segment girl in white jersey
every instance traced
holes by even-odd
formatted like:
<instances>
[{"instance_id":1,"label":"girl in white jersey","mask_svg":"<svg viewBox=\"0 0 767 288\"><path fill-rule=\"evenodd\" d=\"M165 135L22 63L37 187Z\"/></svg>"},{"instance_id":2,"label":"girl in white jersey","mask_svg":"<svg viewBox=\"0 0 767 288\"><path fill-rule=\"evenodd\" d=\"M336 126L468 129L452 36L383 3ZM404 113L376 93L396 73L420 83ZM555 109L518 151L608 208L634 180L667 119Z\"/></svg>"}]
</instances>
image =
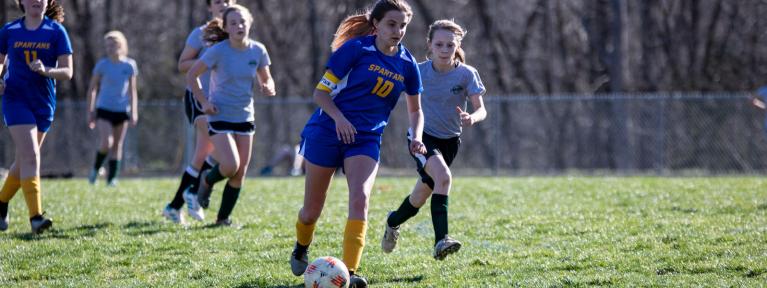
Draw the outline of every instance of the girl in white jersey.
<instances>
[{"instance_id":1,"label":"girl in white jersey","mask_svg":"<svg viewBox=\"0 0 767 288\"><path fill-rule=\"evenodd\" d=\"M191 162L182 175L180 183L172 201L163 209L163 216L175 223L180 223L184 222L180 209L186 201L189 215L196 220L200 221L204 220L204 213L196 198L197 187L200 173L212 167L214 161L210 156L213 150L213 145L208 134L208 121L199 104L194 98L191 88L187 86L184 98L185 113L190 124L194 125L196 137L195 151ZM203 36L207 23L192 31L187 38L185 46L178 60L178 68L180 72L187 73L191 67L204 53L209 45L204 41ZM233 0L206 0L207 8L211 15L211 19L220 18L225 9L237 2ZM202 89L208 92L209 73L204 73L200 78Z\"/></svg>"},{"instance_id":2,"label":"girl in white jersey","mask_svg":"<svg viewBox=\"0 0 767 288\"><path fill-rule=\"evenodd\" d=\"M98 128L100 144L94 165L89 175L89 183L94 185L100 169L108 154L111 156L108 165L107 184L114 187L118 175L123 152L123 145L128 126L126 122L130 122L130 126L135 126L138 120L137 93L136 81L138 72L136 62L132 59L127 57L128 51L127 38L119 31L110 31L104 37L107 56L99 61L93 70L88 92L88 125L90 129Z\"/></svg>"},{"instance_id":3,"label":"girl in white jersey","mask_svg":"<svg viewBox=\"0 0 767 288\"><path fill-rule=\"evenodd\" d=\"M212 185L228 177L223 193L221 204L216 221L217 225L231 225L230 215L237 201L251 156L251 151L255 127L254 120L253 87L258 87L265 96L275 96L275 86L269 70L270 60L264 45L249 38L249 32L253 19L247 8L239 5L233 5L224 11L222 18L211 21L205 32L205 39L211 42L221 41L210 47L202 57L194 63L187 74L187 84L191 87L196 100L201 104L202 111L207 115L209 123L208 128L214 147L214 157L219 163L201 174L197 194L198 200L209 197ZM200 76L207 70L211 70L209 91L203 91L200 82ZM256 78L259 83L254 85Z\"/></svg>"},{"instance_id":4,"label":"girl in white jersey","mask_svg":"<svg viewBox=\"0 0 767 288\"><path fill-rule=\"evenodd\" d=\"M448 236L448 196L451 186L452 176L449 168L457 154L460 143L461 127L468 127L485 119L487 114L481 97L486 91L477 71L473 67L466 65L464 53L460 46L466 31L452 20L439 20L430 25L427 40L429 60L419 64L424 90L422 94L422 105L425 120L423 138L427 151L424 155L411 153L417 164L420 178L411 192L397 210L389 213L382 241L383 252L390 253L395 248L399 235L399 228L401 224L418 213L419 208L424 205L427 199L431 196L431 212L435 235L433 258L441 261L448 255L458 251L461 246L460 242ZM474 112L470 114L466 112L467 98L472 104Z\"/></svg>"}]
</instances>

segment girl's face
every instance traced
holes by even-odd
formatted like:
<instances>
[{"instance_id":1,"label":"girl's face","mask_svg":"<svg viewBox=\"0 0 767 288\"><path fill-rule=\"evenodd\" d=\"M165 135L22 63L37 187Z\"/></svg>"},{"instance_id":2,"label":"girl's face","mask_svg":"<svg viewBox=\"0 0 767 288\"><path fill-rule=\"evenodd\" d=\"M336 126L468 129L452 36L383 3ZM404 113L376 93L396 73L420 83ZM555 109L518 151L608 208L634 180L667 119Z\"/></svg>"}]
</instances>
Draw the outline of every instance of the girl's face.
<instances>
[{"instance_id":1,"label":"girl's face","mask_svg":"<svg viewBox=\"0 0 767 288\"><path fill-rule=\"evenodd\" d=\"M406 13L398 10L393 10L386 12L383 18L379 21L374 20L374 24L377 36L389 47L398 45L401 42L405 35L407 26L410 20Z\"/></svg>"},{"instance_id":2,"label":"girl's face","mask_svg":"<svg viewBox=\"0 0 767 288\"><path fill-rule=\"evenodd\" d=\"M460 45L458 38L453 32L443 29L435 30L429 45L429 49L431 53L432 59L435 63L444 64L453 64L454 58L456 51Z\"/></svg>"},{"instance_id":3,"label":"girl's face","mask_svg":"<svg viewBox=\"0 0 767 288\"><path fill-rule=\"evenodd\" d=\"M46 10L47 8L48 0L22 0L21 3L23 6L25 11L25 15L38 16L42 16Z\"/></svg>"},{"instance_id":4,"label":"girl's face","mask_svg":"<svg viewBox=\"0 0 767 288\"><path fill-rule=\"evenodd\" d=\"M113 38L107 38L105 44L105 48L106 52L109 57L119 57L122 49L121 44L120 42Z\"/></svg>"},{"instance_id":5,"label":"girl's face","mask_svg":"<svg viewBox=\"0 0 767 288\"><path fill-rule=\"evenodd\" d=\"M222 18L222 15L225 10L232 4L233 4L234 0L211 0L210 5L208 8L209 12L211 13L214 18Z\"/></svg>"},{"instance_id":6,"label":"girl's face","mask_svg":"<svg viewBox=\"0 0 767 288\"><path fill-rule=\"evenodd\" d=\"M251 23L248 19L244 18L240 11L231 11L227 16L226 22L224 24L224 29L229 35L230 39L237 41L242 41L248 38Z\"/></svg>"}]
</instances>

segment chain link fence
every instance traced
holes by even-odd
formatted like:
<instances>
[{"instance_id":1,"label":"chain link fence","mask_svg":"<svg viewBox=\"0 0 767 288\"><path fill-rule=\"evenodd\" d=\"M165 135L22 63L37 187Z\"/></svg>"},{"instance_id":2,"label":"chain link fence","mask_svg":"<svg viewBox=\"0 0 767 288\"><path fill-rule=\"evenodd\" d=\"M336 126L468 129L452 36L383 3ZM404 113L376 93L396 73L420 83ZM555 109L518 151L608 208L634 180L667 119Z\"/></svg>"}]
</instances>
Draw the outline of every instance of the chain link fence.
<instances>
[{"instance_id":1,"label":"chain link fence","mask_svg":"<svg viewBox=\"0 0 767 288\"><path fill-rule=\"evenodd\" d=\"M750 105L747 93L654 93L646 94L577 95L484 97L489 116L485 121L464 130L460 152L453 166L454 173L462 175L531 175L572 173L607 174L701 175L767 172L767 142L764 135L764 112ZM129 130L125 145L124 174L140 176L176 175L187 165L193 146L193 129L186 122L180 101L142 101L140 107L140 120L138 126ZM50 176L85 176L92 164L98 143L96 131L86 127L86 106L84 101L60 101L54 123L42 150L42 174ZM249 174L254 174L282 147L300 142L300 131L316 106L308 98L272 98L256 100L256 132ZM382 144L381 175L413 174L414 164L407 152L405 135L408 125L405 102L401 101L391 116ZM7 128L0 130L0 166L8 168L13 160L13 146ZM285 174L288 167L275 169L276 175Z\"/></svg>"}]
</instances>

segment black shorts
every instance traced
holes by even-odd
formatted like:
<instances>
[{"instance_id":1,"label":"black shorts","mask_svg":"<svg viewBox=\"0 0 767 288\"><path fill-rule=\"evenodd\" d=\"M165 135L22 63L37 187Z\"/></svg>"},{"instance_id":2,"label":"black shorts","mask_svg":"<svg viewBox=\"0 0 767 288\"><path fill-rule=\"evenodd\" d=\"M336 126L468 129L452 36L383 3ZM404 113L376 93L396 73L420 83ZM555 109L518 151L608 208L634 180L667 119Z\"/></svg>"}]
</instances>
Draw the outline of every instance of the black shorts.
<instances>
[{"instance_id":1,"label":"black shorts","mask_svg":"<svg viewBox=\"0 0 767 288\"><path fill-rule=\"evenodd\" d=\"M413 155L411 152L411 156L415 161L417 165L417 170L421 178L421 181L429 186L433 191L434 187L434 180L426 173L425 168L426 162L431 156L442 155L448 167L450 167L458 152L461 141L459 136L446 139L437 138L426 133L423 133L423 142L427 151L426 155ZM410 131L408 133L408 150L411 140Z\"/></svg>"},{"instance_id":2,"label":"black shorts","mask_svg":"<svg viewBox=\"0 0 767 288\"><path fill-rule=\"evenodd\" d=\"M228 134L249 135L253 135L255 132L255 126L254 122L239 122L237 123L221 121L216 121L212 122L209 122L209 135L212 136L218 134Z\"/></svg>"},{"instance_id":3,"label":"black shorts","mask_svg":"<svg viewBox=\"0 0 767 288\"><path fill-rule=\"evenodd\" d=\"M107 110L101 108L97 108L96 113L96 118L105 120L111 123L112 126L117 126L122 124L130 119L130 115L126 112L115 112Z\"/></svg>"},{"instance_id":4,"label":"black shorts","mask_svg":"<svg viewBox=\"0 0 767 288\"><path fill-rule=\"evenodd\" d=\"M186 90L185 94L184 101L185 114L190 124L194 124L196 119L201 116L206 116L202 110L201 104L195 99L193 94L190 90Z\"/></svg>"}]
</instances>

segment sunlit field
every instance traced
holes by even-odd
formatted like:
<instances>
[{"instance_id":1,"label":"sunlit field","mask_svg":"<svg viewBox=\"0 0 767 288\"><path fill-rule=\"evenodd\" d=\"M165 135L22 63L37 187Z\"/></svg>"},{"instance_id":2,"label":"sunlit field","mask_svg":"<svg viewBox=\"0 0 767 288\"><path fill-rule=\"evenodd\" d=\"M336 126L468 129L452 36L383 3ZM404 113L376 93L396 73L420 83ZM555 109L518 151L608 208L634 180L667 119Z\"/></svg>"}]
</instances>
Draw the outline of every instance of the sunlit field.
<instances>
[{"instance_id":1,"label":"sunlit field","mask_svg":"<svg viewBox=\"0 0 767 288\"><path fill-rule=\"evenodd\" d=\"M403 225L400 244L392 254L382 254L380 243L386 212L396 208L415 182L415 177L377 179L370 203L369 226L360 274L367 277L371 287L517 287L648 286L688 287L692 286L763 287L767 281L767 184L763 178L601 178L597 177L517 178L455 178L450 200L450 235L464 243L462 250L441 262L431 258L433 238L428 202L419 215ZM177 184L177 179L158 178L150 179L123 179L117 188L87 185L86 180L43 180L43 206L55 222L53 230L40 236L31 235L23 197L20 192L11 202L10 230L0 234L0 287L303 287L303 278L292 276L288 261L295 239L294 225L303 194L303 178L251 178L247 182L232 216L237 227L210 227L218 207L221 185L217 186L206 223L196 222L187 216L188 227L172 224L161 217L161 210L171 198ZM347 211L346 180L340 179L333 184L309 257L329 255L340 257L343 230Z\"/></svg>"}]
</instances>

